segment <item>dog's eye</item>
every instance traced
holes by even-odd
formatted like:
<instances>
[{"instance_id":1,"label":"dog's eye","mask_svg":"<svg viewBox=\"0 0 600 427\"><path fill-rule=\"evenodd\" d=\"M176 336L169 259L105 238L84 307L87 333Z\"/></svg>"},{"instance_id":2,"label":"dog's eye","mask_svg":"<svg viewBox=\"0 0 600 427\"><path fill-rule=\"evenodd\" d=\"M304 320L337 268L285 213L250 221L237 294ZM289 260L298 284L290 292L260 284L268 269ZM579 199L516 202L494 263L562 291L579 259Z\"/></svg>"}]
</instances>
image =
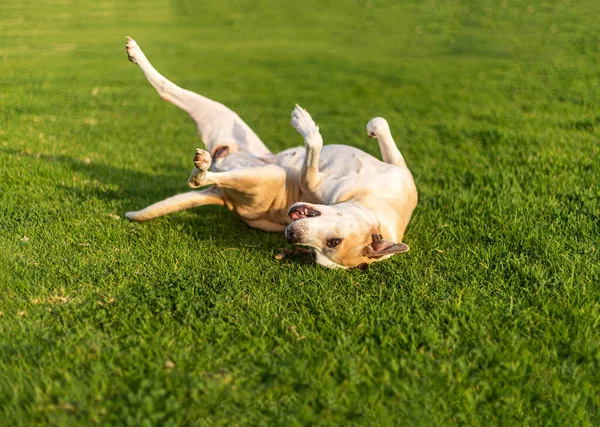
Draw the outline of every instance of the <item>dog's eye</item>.
<instances>
[{"instance_id":1,"label":"dog's eye","mask_svg":"<svg viewBox=\"0 0 600 427\"><path fill-rule=\"evenodd\" d=\"M329 239L326 243L329 248L334 248L338 246L341 243L342 239L338 238L332 238L334 239Z\"/></svg>"}]
</instances>

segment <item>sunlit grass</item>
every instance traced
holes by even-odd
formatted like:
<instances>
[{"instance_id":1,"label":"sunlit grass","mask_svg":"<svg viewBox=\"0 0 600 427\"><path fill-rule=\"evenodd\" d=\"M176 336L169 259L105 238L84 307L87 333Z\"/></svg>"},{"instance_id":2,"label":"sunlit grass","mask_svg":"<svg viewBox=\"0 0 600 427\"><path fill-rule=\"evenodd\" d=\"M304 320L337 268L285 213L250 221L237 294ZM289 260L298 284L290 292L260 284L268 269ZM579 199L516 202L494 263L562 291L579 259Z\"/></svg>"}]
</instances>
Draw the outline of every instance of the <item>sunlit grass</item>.
<instances>
[{"instance_id":1,"label":"sunlit grass","mask_svg":"<svg viewBox=\"0 0 600 427\"><path fill-rule=\"evenodd\" d=\"M599 48L596 2L383 2L193 2L66 2L5 2L0 6L0 419L6 425L55 424L347 425L352 424L518 424L591 425L599 423L600 263L599 251L600 111ZM365 123L374 116L385 116L415 178L421 198L405 238L412 251L372 266L367 272L326 270L303 256L274 259L285 237L253 230L223 208L205 207L140 224L126 222L121 215L185 189L194 149L201 145L191 120L173 106L161 102L138 68L127 61L124 49L125 35L134 36L156 67L175 83L216 99L235 109L274 151L302 144L288 120L295 102L307 108L319 124L326 143L347 143L379 156L377 145L365 135Z\"/></svg>"}]
</instances>

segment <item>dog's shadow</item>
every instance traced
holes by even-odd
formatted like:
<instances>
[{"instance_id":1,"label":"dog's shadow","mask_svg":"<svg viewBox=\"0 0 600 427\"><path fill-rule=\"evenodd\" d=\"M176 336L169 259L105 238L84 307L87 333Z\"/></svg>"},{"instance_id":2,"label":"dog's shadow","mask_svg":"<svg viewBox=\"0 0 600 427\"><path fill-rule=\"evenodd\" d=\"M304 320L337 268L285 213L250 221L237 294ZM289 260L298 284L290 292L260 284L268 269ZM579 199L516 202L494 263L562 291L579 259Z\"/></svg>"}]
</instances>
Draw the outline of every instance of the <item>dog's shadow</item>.
<instances>
[{"instance_id":1,"label":"dog's shadow","mask_svg":"<svg viewBox=\"0 0 600 427\"><path fill-rule=\"evenodd\" d=\"M123 216L125 212L141 209L153 203L179 193L190 191L186 184L187 174L179 164L156 163L151 173L144 172L126 167L118 167L95 161L84 161L60 154L52 155L36 154L3 148L2 151L8 154L27 158L31 176L35 178L38 161L57 163L73 172L73 181L65 180L56 183L54 187L66 197L81 204L96 200L102 201L107 209L107 214ZM270 233L249 227L241 218L224 207L207 205L153 220L157 222L170 222L183 233L192 237L199 242L206 241L226 249L233 248L249 248L275 256L281 248L291 249L287 244L283 233ZM282 262L309 264L313 261L311 255L287 255ZM152 226L151 223L139 223L139 227ZM82 181L81 174L86 177Z\"/></svg>"},{"instance_id":2,"label":"dog's shadow","mask_svg":"<svg viewBox=\"0 0 600 427\"><path fill-rule=\"evenodd\" d=\"M176 224L183 234L192 236L195 241L204 242L209 241L220 248L228 250L246 250L255 251L285 264L291 263L296 264L314 264L314 257L307 253L297 253L287 243L283 232L268 232L249 227L240 217L224 208L216 206L203 206L191 210L186 213L172 215L166 220Z\"/></svg>"}]
</instances>

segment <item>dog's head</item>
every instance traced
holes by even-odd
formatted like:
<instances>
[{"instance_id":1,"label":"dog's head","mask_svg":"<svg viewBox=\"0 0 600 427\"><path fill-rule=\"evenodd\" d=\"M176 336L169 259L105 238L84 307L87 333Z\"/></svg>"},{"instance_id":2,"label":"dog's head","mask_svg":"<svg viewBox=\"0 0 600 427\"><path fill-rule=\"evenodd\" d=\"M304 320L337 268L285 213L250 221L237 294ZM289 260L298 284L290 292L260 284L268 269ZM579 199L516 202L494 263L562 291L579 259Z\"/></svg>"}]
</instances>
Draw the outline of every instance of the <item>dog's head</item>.
<instances>
[{"instance_id":1,"label":"dog's head","mask_svg":"<svg viewBox=\"0 0 600 427\"><path fill-rule=\"evenodd\" d=\"M296 203L290 207L288 214L292 220L285 233L289 243L310 247L314 249L317 263L330 268L351 268L371 263L398 253L402 253L410 250L405 243L394 243L382 237L376 220L363 210L348 203L331 206L302 203Z\"/></svg>"}]
</instances>

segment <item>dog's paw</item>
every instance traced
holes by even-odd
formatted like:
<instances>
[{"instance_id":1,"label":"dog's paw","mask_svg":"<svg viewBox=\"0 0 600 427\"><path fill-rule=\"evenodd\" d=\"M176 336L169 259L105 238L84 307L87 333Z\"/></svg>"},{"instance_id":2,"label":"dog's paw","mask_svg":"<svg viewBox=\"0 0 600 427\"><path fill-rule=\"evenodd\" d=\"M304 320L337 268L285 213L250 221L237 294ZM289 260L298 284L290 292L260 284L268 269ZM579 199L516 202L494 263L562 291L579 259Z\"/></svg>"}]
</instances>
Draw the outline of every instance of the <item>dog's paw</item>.
<instances>
[{"instance_id":1,"label":"dog's paw","mask_svg":"<svg viewBox=\"0 0 600 427\"><path fill-rule=\"evenodd\" d=\"M124 216L129 220L134 221L139 221L138 216L138 212L136 211L132 211L131 212L127 212Z\"/></svg>"},{"instance_id":2,"label":"dog's paw","mask_svg":"<svg viewBox=\"0 0 600 427\"><path fill-rule=\"evenodd\" d=\"M126 50L128 57L129 61L133 63L137 63L137 59L136 58L140 51L140 49L138 45L135 40L128 36L127 39Z\"/></svg>"},{"instance_id":3,"label":"dog's paw","mask_svg":"<svg viewBox=\"0 0 600 427\"><path fill-rule=\"evenodd\" d=\"M298 133L304 137L306 137L311 134L319 132L319 128L315 123L309 113L298 105L296 105L292 113L291 125L298 131Z\"/></svg>"},{"instance_id":4,"label":"dog's paw","mask_svg":"<svg viewBox=\"0 0 600 427\"><path fill-rule=\"evenodd\" d=\"M377 138L382 132L389 131L389 126L386 120L380 117L377 117L372 119L367 123L366 128L368 136L372 138Z\"/></svg>"},{"instance_id":5,"label":"dog's paw","mask_svg":"<svg viewBox=\"0 0 600 427\"><path fill-rule=\"evenodd\" d=\"M188 185L192 188L198 188L204 185L204 181L206 176L207 170L210 168L212 161L210 153L205 150L197 149L193 159L194 167L190 176L188 180Z\"/></svg>"},{"instance_id":6,"label":"dog's paw","mask_svg":"<svg viewBox=\"0 0 600 427\"><path fill-rule=\"evenodd\" d=\"M201 149L196 149L196 151L193 160L194 165L201 171L206 171L211 167L212 159L210 153L205 150Z\"/></svg>"},{"instance_id":7,"label":"dog's paw","mask_svg":"<svg viewBox=\"0 0 600 427\"><path fill-rule=\"evenodd\" d=\"M291 124L305 140L306 144L310 146L322 146L322 138L319 132L318 124L317 126L309 113L298 105L296 105L292 113Z\"/></svg>"}]
</instances>

